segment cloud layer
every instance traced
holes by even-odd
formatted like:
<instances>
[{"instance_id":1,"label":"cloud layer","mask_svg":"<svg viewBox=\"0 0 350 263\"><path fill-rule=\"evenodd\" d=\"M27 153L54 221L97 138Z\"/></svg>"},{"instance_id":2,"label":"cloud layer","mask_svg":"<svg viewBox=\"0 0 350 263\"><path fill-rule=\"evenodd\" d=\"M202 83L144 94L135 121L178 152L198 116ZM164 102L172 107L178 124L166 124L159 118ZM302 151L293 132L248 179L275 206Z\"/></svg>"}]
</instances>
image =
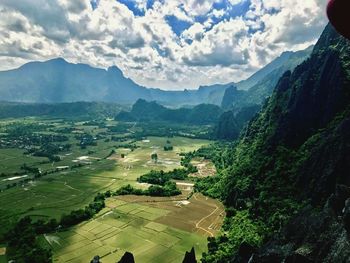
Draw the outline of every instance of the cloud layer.
<instances>
[{"instance_id":1,"label":"cloud layer","mask_svg":"<svg viewBox=\"0 0 350 263\"><path fill-rule=\"evenodd\" d=\"M167 89L195 88L201 85L237 81L246 77L279 55L282 51L303 49L315 42L326 24L325 10L326 0L163 0L51 0L23 0L19 1L1 0L0 5L0 70L10 69L32 60L45 60L56 57L62 57L72 62L83 63L105 68L114 65L120 67L126 75L142 85Z\"/></svg>"}]
</instances>

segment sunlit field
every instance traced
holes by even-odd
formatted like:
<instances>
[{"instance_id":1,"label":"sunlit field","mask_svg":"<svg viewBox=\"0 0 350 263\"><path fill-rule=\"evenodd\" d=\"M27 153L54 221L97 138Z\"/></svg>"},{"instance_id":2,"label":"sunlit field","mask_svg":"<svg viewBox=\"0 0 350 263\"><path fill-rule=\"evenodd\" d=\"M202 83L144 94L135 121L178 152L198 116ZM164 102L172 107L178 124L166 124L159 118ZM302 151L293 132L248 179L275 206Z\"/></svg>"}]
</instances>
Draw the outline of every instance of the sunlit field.
<instances>
[{"instance_id":1,"label":"sunlit field","mask_svg":"<svg viewBox=\"0 0 350 263\"><path fill-rule=\"evenodd\" d=\"M61 159L59 162L46 162L47 158L25 154L26 149L14 148L0 148L0 166L4 172L0 182L0 203L1 211L0 222L3 233L20 218L30 214L32 219L60 219L63 214L69 214L72 210L79 209L89 204L98 192L114 191L128 184L144 190L148 185L138 183L136 179L151 170L159 170L170 171L176 168L181 168L181 153L191 152L209 144L211 141L178 137L148 137L138 140L128 140L121 142L109 140L104 136L97 140L97 145L81 148L77 142L77 134L89 133L96 137L100 134L105 134L108 128L101 128L80 123L68 123L62 120L40 120L39 124L51 126L39 133L53 135L64 128L70 128L70 133L65 133L72 147L67 151L59 154ZM126 251L131 251L139 262L181 262L184 252L194 246L199 257L206 248L206 237L215 235L221 226L224 213L223 206L218 202L198 194L191 196L192 188L184 191L181 196L166 198L156 198L141 196L125 196L106 199L106 208L90 221L82 223L66 231L46 235L40 238L43 245L53 248L55 262L86 262L96 255L100 255L104 262L115 262ZM25 164L32 168L38 168L47 174L35 180L31 174L24 174L21 167ZM212 164L194 160L200 168L198 173L202 174L208 165L212 168ZM168 151L163 150L164 145L170 142L174 150ZM39 120L27 119L23 123L37 124ZM151 159L153 152L158 154L157 162ZM124 131L120 136L127 135L129 131ZM108 125L117 125L114 121ZM208 171L208 176L214 174ZM24 184L22 179L28 179ZM9 185L17 183L15 187Z\"/></svg>"}]
</instances>

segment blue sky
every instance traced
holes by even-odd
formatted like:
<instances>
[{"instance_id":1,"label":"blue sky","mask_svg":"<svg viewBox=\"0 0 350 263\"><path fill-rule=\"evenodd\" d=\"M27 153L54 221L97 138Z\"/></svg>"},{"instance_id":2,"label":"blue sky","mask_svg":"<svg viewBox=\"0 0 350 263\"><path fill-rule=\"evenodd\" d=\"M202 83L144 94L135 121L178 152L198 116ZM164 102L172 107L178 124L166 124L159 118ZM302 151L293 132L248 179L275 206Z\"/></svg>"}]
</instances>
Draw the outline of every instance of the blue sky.
<instances>
[{"instance_id":1,"label":"blue sky","mask_svg":"<svg viewBox=\"0 0 350 263\"><path fill-rule=\"evenodd\" d=\"M248 11L251 4L251 0L243 0L236 3L232 3L227 0L222 0L215 2L213 2L212 6L206 13L199 15L194 16L194 22L205 23L209 18L213 20L211 27L225 20L229 20L229 19L244 15ZM146 6L140 6L137 1L133 0L115 0L127 6L130 11L132 11L135 16L145 16L147 10L152 9L155 0L147 0ZM166 16L166 21L171 27L173 31L176 35L180 36L182 32L189 28L194 23L188 21L182 20L178 18L174 15ZM212 17L212 10L222 11L223 15L219 17ZM96 2L95 1L91 2L94 9L96 6ZM183 12L187 11L183 8L179 5ZM210 30L210 28L207 29Z\"/></svg>"},{"instance_id":2,"label":"blue sky","mask_svg":"<svg viewBox=\"0 0 350 263\"><path fill-rule=\"evenodd\" d=\"M23 0L19 1L0 0L0 71L17 67L27 62L37 60L42 61L60 56L73 63L83 63L102 68L117 66L123 71L124 75L145 86L166 89L193 89L203 85L233 82L244 79L280 55L283 51L304 49L316 41L328 21L325 16L326 0L138 0Z\"/></svg>"}]
</instances>

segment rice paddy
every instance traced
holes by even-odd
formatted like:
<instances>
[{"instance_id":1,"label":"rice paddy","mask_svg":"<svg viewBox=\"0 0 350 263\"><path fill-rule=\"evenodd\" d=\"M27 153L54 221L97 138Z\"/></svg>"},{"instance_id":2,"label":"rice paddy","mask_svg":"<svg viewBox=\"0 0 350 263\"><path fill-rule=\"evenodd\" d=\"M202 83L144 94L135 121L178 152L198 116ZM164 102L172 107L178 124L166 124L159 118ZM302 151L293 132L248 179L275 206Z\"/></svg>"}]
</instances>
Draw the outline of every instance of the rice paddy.
<instances>
[{"instance_id":1,"label":"rice paddy","mask_svg":"<svg viewBox=\"0 0 350 263\"><path fill-rule=\"evenodd\" d=\"M21 172L19 167L24 164L39 168L43 171L53 171L40 179L32 180L25 184L6 189L6 184L32 178L26 175L6 176L1 178L0 187L0 219L1 233L3 233L21 217L29 215L34 219L57 219L73 210L81 208L90 203L98 192L113 191L125 185L130 184L138 188L147 188L149 184L139 184L135 179L151 170L162 170L167 171L180 167L181 153L193 151L210 143L210 141L178 137L169 138L159 137L150 137L133 142L138 148L132 149L120 147L113 141L99 139L97 145L81 149L77 144L73 134L68 138L73 145L69 152L61 154L61 161L57 163L42 162L47 158L24 155L24 149L10 148L0 149L0 172L13 173ZM182 262L185 251L190 250L193 245L198 258L206 250L207 242L206 237L217 235L223 220L224 208L218 201L207 198L197 193L189 197L192 187L187 186L192 182L183 182L179 187L184 193L177 197L167 198L163 197L125 196L106 199L106 208L91 220L78 225L64 232L53 233L43 236L41 241L52 248L54 253L54 262L89 262L95 255L99 255L103 263L116 262L127 251L133 252L136 262ZM76 129L99 133L105 131L94 127L76 125ZM174 148L170 151L164 151L163 146L169 139ZM151 160L151 153L157 153L158 161ZM201 176L207 172L204 168L200 170ZM0 254L0 262L5 257Z\"/></svg>"}]
</instances>

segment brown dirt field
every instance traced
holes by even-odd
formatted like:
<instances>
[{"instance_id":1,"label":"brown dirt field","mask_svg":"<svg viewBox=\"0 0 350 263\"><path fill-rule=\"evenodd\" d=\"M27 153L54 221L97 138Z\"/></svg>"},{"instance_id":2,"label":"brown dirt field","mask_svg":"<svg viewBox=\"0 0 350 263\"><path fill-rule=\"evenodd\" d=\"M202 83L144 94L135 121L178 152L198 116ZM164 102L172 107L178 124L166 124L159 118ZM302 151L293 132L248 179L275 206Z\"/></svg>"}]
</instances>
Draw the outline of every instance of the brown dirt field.
<instances>
[{"instance_id":1,"label":"brown dirt field","mask_svg":"<svg viewBox=\"0 0 350 263\"><path fill-rule=\"evenodd\" d=\"M194 158L190 163L197 167L198 171L199 172L194 173L189 176L193 177L197 177L201 178L210 176L214 176L216 173L216 169L214 165L211 161L203 159L204 158Z\"/></svg>"},{"instance_id":2,"label":"brown dirt field","mask_svg":"<svg viewBox=\"0 0 350 263\"><path fill-rule=\"evenodd\" d=\"M170 198L166 197L129 196L122 196L116 197L117 199L128 202L133 202L138 203L152 207L163 209L170 211L168 214L155 220L154 222L160 223L186 231L196 233L205 236L215 236L221 228L225 214L224 206L219 201L206 197L196 192L189 200L189 205L182 204L178 201L187 201L185 194L175 197Z\"/></svg>"}]
</instances>

